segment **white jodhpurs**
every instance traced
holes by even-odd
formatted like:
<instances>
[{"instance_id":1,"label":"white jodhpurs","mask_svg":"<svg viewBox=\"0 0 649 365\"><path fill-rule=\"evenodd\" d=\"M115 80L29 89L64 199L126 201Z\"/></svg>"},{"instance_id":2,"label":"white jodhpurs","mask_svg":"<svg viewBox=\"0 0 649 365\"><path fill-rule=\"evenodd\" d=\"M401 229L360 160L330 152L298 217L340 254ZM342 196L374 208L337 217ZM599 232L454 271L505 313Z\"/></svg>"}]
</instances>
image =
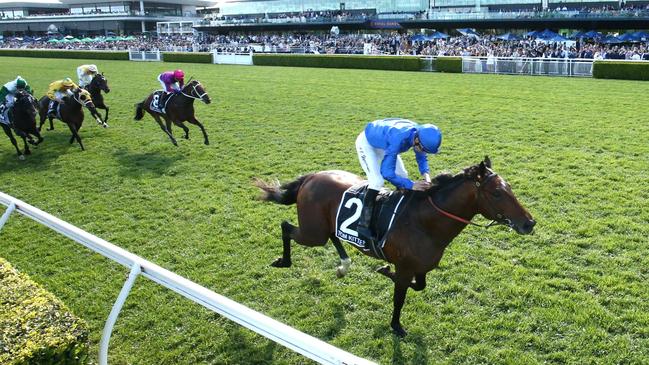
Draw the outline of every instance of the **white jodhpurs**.
<instances>
[{"instance_id":1,"label":"white jodhpurs","mask_svg":"<svg viewBox=\"0 0 649 365\"><path fill-rule=\"evenodd\" d=\"M386 151L382 149L375 148L369 144L364 131L359 134L356 140L356 148L360 164L367 176L370 189L379 190L384 186L384 179L381 173L381 164ZM396 169L395 173L400 177L407 178L408 174L406 170L403 162L400 156L397 156Z\"/></svg>"}]
</instances>

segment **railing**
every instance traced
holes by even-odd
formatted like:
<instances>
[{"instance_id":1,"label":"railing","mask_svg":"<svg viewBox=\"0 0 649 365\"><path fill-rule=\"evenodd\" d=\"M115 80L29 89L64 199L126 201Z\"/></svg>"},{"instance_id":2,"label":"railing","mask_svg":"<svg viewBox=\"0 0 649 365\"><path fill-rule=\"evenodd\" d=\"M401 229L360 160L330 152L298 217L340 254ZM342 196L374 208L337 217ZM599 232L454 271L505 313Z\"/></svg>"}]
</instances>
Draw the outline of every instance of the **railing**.
<instances>
[{"instance_id":1,"label":"railing","mask_svg":"<svg viewBox=\"0 0 649 365\"><path fill-rule=\"evenodd\" d=\"M161 55L161 51L141 51L129 50L129 60L134 61L162 61Z\"/></svg>"},{"instance_id":2,"label":"railing","mask_svg":"<svg viewBox=\"0 0 649 365\"><path fill-rule=\"evenodd\" d=\"M567 76L592 77L592 59L547 58L531 58L477 57L462 57L462 69L463 73L480 73L513 74L541 75L552 76Z\"/></svg>"},{"instance_id":3,"label":"railing","mask_svg":"<svg viewBox=\"0 0 649 365\"><path fill-rule=\"evenodd\" d=\"M131 288L139 274L245 327L313 360L323 364L357 364L361 365L373 363L335 347L244 306L127 251L36 208L22 201L0 192L0 203L8 208L0 218L0 231L10 217L11 213L15 211L45 226L130 269L130 274L121 291L110 313L104 328L100 343L99 364L106 365L109 341L113 326Z\"/></svg>"},{"instance_id":4,"label":"railing","mask_svg":"<svg viewBox=\"0 0 649 365\"><path fill-rule=\"evenodd\" d=\"M244 53L246 52L223 52L213 51L213 64L225 64L248 65L253 65L252 52Z\"/></svg>"}]
</instances>

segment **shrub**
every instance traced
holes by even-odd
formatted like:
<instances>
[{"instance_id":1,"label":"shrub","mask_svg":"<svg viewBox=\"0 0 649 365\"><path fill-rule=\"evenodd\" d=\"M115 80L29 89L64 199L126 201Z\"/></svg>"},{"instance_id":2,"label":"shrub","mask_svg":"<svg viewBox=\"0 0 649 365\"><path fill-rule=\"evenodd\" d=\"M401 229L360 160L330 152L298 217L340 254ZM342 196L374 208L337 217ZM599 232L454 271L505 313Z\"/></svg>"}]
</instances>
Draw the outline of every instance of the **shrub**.
<instances>
[{"instance_id":1,"label":"shrub","mask_svg":"<svg viewBox=\"0 0 649 365\"><path fill-rule=\"evenodd\" d=\"M0 49L0 56L19 57L51 58L88 59L120 60L129 60L128 51L88 51L66 50L29 49Z\"/></svg>"},{"instance_id":2,"label":"shrub","mask_svg":"<svg viewBox=\"0 0 649 365\"><path fill-rule=\"evenodd\" d=\"M200 52L202 53L194 52L162 52L163 62L170 62L193 63L212 63L213 61L212 54L207 52Z\"/></svg>"},{"instance_id":3,"label":"shrub","mask_svg":"<svg viewBox=\"0 0 649 365\"><path fill-rule=\"evenodd\" d=\"M639 80L649 81L649 62L616 61L601 61L599 60L594 62L593 69L593 78L612 79Z\"/></svg>"},{"instance_id":4,"label":"shrub","mask_svg":"<svg viewBox=\"0 0 649 365\"><path fill-rule=\"evenodd\" d=\"M438 57L435 61L435 70L439 72L462 73L462 57Z\"/></svg>"},{"instance_id":5,"label":"shrub","mask_svg":"<svg viewBox=\"0 0 649 365\"><path fill-rule=\"evenodd\" d=\"M408 56L374 56L352 55L305 55L283 54L253 54L253 65L276 66L311 67L336 68L371 69L388 70L415 71L419 71L423 68L419 57Z\"/></svg>"},{"instance_id":6,"label":"shrub","mask_svg":"<svg viewBox=\"0 0 649 365\"><path fill-rule=\"evenodd\" d=\"M87 362L88 354L88 331L85 323L71 314L64 304L53 295L45 290L25 275L17 272L8 262L0 257L0 364L83 364Z\"/></svg>"}]
</instances>

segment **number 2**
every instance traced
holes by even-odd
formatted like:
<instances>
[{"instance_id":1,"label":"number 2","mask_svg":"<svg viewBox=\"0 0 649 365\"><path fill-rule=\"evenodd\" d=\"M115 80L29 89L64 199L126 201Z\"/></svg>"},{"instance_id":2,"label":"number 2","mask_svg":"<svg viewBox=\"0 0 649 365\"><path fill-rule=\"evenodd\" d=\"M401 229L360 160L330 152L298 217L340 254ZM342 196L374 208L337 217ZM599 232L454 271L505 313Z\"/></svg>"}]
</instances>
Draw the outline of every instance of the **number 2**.
<instances>
[{"instance_id":1,"label":"number 2","mask_svg":"<svg viewBox=\"0 0 649 365\"><path fill-rule=\"evenodd\" d=\"M361 214L361 209L363 205L361 200L358 198L352 198L345 203L345 208L350 208L354 205L356 205L355 211L352 216L345 220L342 224L340 228L341 231L348 234L353 236L358 237L358 233L355 231L349 228L349 225L358 220Z\"/></svg>"}]
</instances>

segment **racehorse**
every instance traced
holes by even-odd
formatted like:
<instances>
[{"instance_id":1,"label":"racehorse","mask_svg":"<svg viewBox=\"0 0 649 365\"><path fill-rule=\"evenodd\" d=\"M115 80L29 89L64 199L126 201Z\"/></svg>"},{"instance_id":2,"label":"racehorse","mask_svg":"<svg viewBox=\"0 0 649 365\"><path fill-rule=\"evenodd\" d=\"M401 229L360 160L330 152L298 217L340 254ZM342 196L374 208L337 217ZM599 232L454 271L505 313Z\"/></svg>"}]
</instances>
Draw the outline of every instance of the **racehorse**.
<instances>
[{"instance_id":1,"label":"racehorse","mask_svg":"<svg viewBox=\"0 0 649 365\"><path fill-rule=\"evenodd\" d=\"M107 123L109 110L109 106L105 105L104 98L101 92L109 93L110 91L107 80L103 73L94 76L89 85L86 86L86 90L90 93L94 105L96 109L104 109L106 112L102 122L102 117L96 121L104 127L108 127Z\"/></svg>"},{"instance_id":2,"label":"racehorse","mask_svg":"<svg viewBox=\"0 0 649 365\"><path fill-rule=\"evenodd\" d=\"M85 150L80 137L78 133L83 123L84 117L84 113L82 107L84 106L90 111L93 116L98 114L88 91L80 88L73 91L73 95L62 98L64 102L59 104L58 118L67 124L72 134L69 143L72 144L76 140L79 144L82 150ZM40 123L38 128L40 131L46 119L49 119L50 128L47 130L54 130L53 118L48 115L48 107L50 100L47 96L43 96L39 101L39 105Z\"/></svg>"},{"instance_id":3,"label":"racehorse","mask_svg":"<svg viewBox=\"0 0 649 365\"><path fill-rule=\"evenodd\" d=\"M30 155L31 153L28 144L37 145L44 140L36 126L37 103L36 100L32 95L25 91L17 91L14 104L9 112L11 120L13 124L13 129L17 135L23 139L24 145L24 154L20 150L14 137L10 126L4 124L0 124L16 149L19 159L24 160L24 155ZM36 141L33 140L32 136L37 137Z\"/></svg>"},{"instance_id":4,"label":"racehorse","mask_svg":"<svg viewBox=\"0 0 649 365\"><path fill-rule=\"evenodd\" d=\"M421 292L426 286L426 274L438 266L446 247L469 224L476 224L470 221L477 213L495 222L489 225L500 224L510 227L520 234L531 234L536 223L528 212L518 201L507 182L492 170L490 161L488 157L483 161L455 175L443 174L436 177L434 185L426 192L405 192L405 205L387 234L383 253L389 264L377 270L394 282L393 307L391 327L400 338L407 334L400 322L400 316L408 288ZM286 205L297 204L299 228L285 221L281 223L283 246L283 256L272 263L274 267L291 267L291 239L307 247L324 246L330 238L340 257L342 265L338 267L338 276L343 276L351 262L340 241L334 234L337 210L341 199L346 189L362 181L360 177L344 171L324 171L303 176L294 181L282 185L266 183L258 179L255 184L264 192L260 199ZM372 257L379 258L372 250L362 252ZM391 273L389 263L395 265L395 271Z\"/></svg>"},{"instance_id":5,"label":"racehorse","mask_svg":"<svg viewBox=\"0 0 649 365\"><path fill-rule=\"evenodd\" d=\"M192 80L185 85L181 91L177 94L168 95L165 110L166 114L151 108L152 101L158 104L160 96L158 91L151 94L143 101L135 105L136 109L135 120L138 121L142 119L146 110L156 121L160 127L169 137L174 145L178 146L176 139L173 137L171 129L172 122L179 127L183 129L185 133L184 138L189 140L189 129L182 123L185 121L198 126L203 133L205 145L209 145L208 136L203 125L197 120L194 114L194 100L200 100L206 104L210 104L211 100L204 88L198 80ZM161 118L166 121L164 125Z\"/></svg>"}]
</instances>

